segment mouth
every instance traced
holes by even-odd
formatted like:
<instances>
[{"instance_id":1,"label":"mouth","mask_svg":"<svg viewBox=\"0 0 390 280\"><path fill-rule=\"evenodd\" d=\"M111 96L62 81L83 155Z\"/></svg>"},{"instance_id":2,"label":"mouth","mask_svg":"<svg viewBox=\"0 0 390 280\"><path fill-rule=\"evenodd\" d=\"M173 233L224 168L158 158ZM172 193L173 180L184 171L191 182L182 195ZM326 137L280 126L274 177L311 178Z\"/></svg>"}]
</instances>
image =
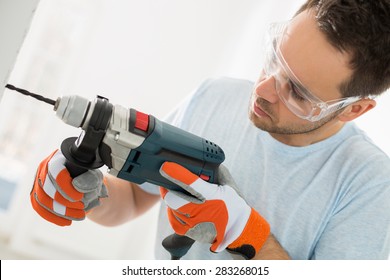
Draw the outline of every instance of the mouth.
<instances>
[{"instance_id":1,"label":"mouth","mask_svg":"<svg viewBox=\"0 0 390 280\"><path fill-rule=\"evenodd\" d=\"M254 114L260 118L262 118L266 117L270 118L270 116L260 104L258 104L256 100L253 103L253 110Z\"/></svg>"}]
</instances>

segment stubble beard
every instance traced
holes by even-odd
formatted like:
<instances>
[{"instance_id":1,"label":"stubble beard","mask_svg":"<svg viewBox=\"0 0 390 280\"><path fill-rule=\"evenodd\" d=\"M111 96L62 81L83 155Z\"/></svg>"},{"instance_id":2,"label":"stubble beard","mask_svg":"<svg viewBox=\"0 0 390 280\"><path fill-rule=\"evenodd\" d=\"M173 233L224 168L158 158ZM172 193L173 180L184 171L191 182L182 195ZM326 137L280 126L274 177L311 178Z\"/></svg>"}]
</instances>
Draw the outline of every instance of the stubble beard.
<instances>
[{"instance_id":1,"label":"stubble beard","mask_svg":"<svg viewBox=\"0 0 390 280\"><path fill-rule=\"evenodd\" d=\"M258 128L269 133L289 135L300 134L308 134L314 132L337 117L338 111L318 121L314 122L307 122L298 124L290 122L290 123L281 124L278 118L272 109L270 103L262 98L258 97L256 100L256 104L260 106L263 111L269 115L269 118L264 119L259 117L254 113L253 109L254 101L253 103L254 98L252 95L251 101L249 107L249 117L253 124Z\"/></svg>"}]
</instances>

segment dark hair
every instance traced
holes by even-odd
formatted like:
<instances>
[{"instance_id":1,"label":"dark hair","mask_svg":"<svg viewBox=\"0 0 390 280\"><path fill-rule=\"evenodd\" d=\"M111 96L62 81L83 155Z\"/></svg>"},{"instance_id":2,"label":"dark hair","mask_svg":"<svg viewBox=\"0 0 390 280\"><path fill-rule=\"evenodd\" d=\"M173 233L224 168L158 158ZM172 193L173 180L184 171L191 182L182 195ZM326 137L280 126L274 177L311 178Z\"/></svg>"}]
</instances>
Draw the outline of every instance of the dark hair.
<instances>
[{"instance_id":1,"label":"dark hair","mask_svg":"<svg viewBox=\"0 0 390 280\"><path fill-rule=\"evenodd\" d=\"M309 0L298 10L297 14L309 9L315 11L319 29L324 33L330 43L340 51L348 53L351 57L350 66L353 71L352 77L347 81L341 85L341 92L344 97L353 96L367 97L369 95L375 96L380 94L390 88L390 0Z\"/></svg>"}]
</instances>

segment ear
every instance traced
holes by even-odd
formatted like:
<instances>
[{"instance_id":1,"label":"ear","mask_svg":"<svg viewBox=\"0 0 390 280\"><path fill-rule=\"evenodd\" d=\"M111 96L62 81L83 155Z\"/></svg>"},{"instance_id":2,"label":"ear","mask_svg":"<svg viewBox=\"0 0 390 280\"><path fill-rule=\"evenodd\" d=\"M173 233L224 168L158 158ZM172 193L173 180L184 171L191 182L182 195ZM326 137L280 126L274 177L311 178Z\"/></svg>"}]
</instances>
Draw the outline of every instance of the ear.
<instances>
[{"instance_id":1,"label":"ear","mask_svg":"<svg viewBox=\"0 0 390 280\"><path fill-rule=\"evenodd\" d=\"M372 109L376 106L376 101L372 99L363 99L356 102L346 107L344 110L338 117L339 120L344 122L351 121L362 115Z\"/></svg>"}]
</instances>

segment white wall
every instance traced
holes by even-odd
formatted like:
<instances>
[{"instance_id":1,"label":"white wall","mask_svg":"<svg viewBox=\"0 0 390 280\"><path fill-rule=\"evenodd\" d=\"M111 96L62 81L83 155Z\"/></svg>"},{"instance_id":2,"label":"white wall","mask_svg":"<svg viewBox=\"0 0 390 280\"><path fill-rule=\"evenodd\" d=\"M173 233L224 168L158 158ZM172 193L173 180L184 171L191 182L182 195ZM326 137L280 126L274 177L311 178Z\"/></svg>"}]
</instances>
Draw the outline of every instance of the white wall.
<instances>
[{"instance_id":1,"label":"white wall","mask_svg":"<svg viewBox=\"0 0 390 280\"><path fill-rule=\"evenodd\" d=\"M84 0L42 0L10 80L14 84L53 98L65 94L77 94L92 98L97 94L106 96L114 103L136 108L161 118L197 86L204 79L211 76L231 76L255 80L261 63L261 41L268 22L289 18L303 1L243 0ZM67 127L54 117L50 106L7 91L0 106L0 140L9 139L0 143L0 171L18 183L18 188L9 210L0 214L0 234L12 249L32 258L51 258L144 259L153 258L153 237L155 230L157 208L138 220L118 228L104 228L87 221L68 228L59 228L44 221L32 211L29 201L29 192L36 167L40 160L58 146L65 137L77 135L79 130ZM388 118L390 114L383 109L389 102L387 96L377 113L372 113L362 120L362 125L372 133L376 141L390 154L389 148L386 144L385 130L375 126L382 119Z\"/></svg>"},{"instance_id":2,"label":"white wall","mask_svg":"<svg viewBox=\"0 0 390 280\"><path fill-rule=\"evenodd\" d=\"M0 93L0 102L2 97L6 81L15 62L18 53L29 27L34 11L36 8L39 0L0 0L0 38L2 38L0 49Z\"/></svg>"}]
</instances>

